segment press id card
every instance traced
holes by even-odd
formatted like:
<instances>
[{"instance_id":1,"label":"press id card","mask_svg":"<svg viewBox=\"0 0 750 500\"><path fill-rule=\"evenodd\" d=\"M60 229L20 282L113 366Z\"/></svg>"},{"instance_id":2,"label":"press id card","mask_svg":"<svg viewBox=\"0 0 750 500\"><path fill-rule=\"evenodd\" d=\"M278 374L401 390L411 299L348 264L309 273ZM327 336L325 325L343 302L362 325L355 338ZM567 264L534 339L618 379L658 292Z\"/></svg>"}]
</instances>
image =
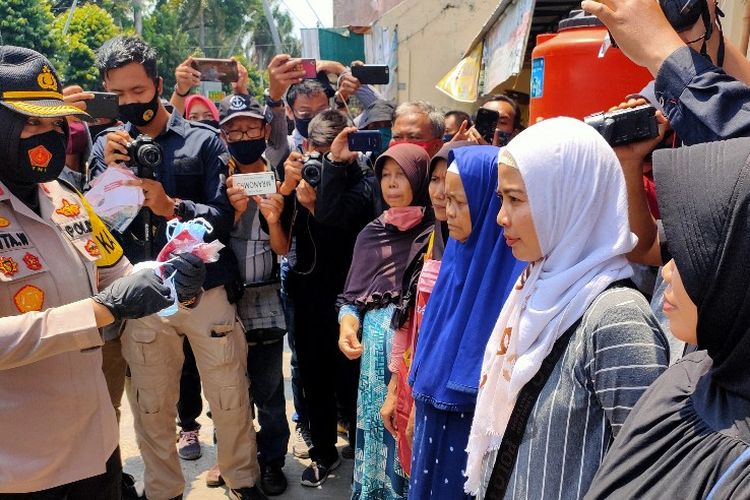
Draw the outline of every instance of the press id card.
<instances>
[{"instance_id":1,"label":"press id card","mask_svg":"<svg viewBox=\"0 0 750 500\"><path fill-rule=\"evenodd\" d=\"M275 176L273 172L259 172L261 173L233 174L233 181L235 186L239 186L243 188L248 196L262 195L276 193L277 189Z\"/></svg>"}]
</instances>

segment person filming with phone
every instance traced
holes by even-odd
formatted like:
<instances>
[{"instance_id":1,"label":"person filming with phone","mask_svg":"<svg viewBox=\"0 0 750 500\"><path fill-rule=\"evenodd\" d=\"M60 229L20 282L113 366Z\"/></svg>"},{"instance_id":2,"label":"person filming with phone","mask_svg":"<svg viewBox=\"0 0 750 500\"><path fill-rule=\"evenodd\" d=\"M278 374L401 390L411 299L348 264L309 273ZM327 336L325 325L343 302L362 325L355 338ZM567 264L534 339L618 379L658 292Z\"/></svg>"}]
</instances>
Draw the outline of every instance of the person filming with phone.
<instances>
[{"instance_id":1,"label":"person filming with phone","mask_svg":"<svg viewBox=\"0 0 750 500\"><path fill-rule=\"evenodd\" d=\"M262 212L272 232L277 225L288 236L283 253L293 244L295 250L289 262L291 268L286 281L287 292L294 308L292 331L305 394L312 445L308 453L313 462L303 471L301 482L303 486L316 487L324 483L330 472L339 466L340 460L336 447L337 435L337 402L347 423L355 423L358 364L345 359L338 349L338 328L335 304L337 295L342 291L350 263L357 234L374 216L372 186L358 160L358 153L349 149L349 135L357 130L343 114L334 110L324 110L310 121L307 138L303 142L304 153L292 152L284 164L285 178L278 191L284 196L283 211L270 207ZM350 431L350 445L355 440Z\"/></svg>"},{"instance_id":2,"label":"person filming with phone","mask_svg":"<svg viewBox=\"0 0 750 500\"><path fill-rule=\"evenodd\" d=\"M216 430L218 465L233 498L250 499L266 498L255 484L259 479L255 433L250 417L246 364L247 344L236 316L234 288L224 288L238 274L235 260L229 249L223 249L217 262L208 264L204 290L199 300L184 304L174 315L167 317L152 316L126 323L122 337L122 353L129 366L130 380L127 392L133 413L136 436L145 464L145 493L150 498L172 498L182 496L185 484L175 445L175 421L181 368L183 363L183 337L187 337L194 352ZM233 220L233 211L226 194L227 167L219 158L227 150L213 127L186 121L177 110L170 115L159 99L164 83L157 70L157 53L138 37L118 36L105 43L98 51L97 64L105 89L118 95L122 127L100 135L93 147L89 166L95 177L119 162L132 163L129 146L138 135L139 141L159 145L161 160L146 177L146 168L138 168L143 177L129 182L143 190L152 223L144 230L148 217L137 219L119 236L127 254L135 262L153 259L166 242L166 222L174 218L183 223L201 217L213 227L209 237L227 243Z\"/></svg>"}]
</instances>

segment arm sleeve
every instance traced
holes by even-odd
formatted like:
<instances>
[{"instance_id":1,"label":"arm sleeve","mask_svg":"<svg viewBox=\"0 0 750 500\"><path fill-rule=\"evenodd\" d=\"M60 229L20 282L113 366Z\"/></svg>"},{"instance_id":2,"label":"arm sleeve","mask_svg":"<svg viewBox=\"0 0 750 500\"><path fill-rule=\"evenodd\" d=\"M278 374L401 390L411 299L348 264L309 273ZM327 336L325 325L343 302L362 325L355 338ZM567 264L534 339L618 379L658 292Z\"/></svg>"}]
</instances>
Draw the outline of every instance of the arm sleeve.
<instances>
[{"instance_id":1,"label":"arm sleeve","mask_svg":"<svg viewBox=\"0 0 750 500\"><path fill-rule=\"evenodd\" d=\"M86 185L92 180L102 173L103 173L107 166L104 162L104 152L103 152L106 134L100 134L96 141L94 143L91 150L88 163L88 171L86 181Z\"/></svg>"},{"instance_id":2,"label":"arm sleeve","mask_svg":"<svg viewBox=\"0 0 750 500\"><path fill-rule=\"evenodd\" d=\"M721 69L715 66L706 58L687 47L675 51L664 61L657 74L655 82L655 91L657 99L675 131L685 144L689 145L750 135L750 87L728 75Z\"/></svg>"},{"instance_id":3,"label":"arm sleeve","mask_svg":"<svg viewBox=\"0 0 750 500\"><path fill-rule=\"evenodd\" d=\"M587 321L586 328L593 328L593 332L587 336L590 340L588 374L597 398L612 429L612 435L616 436L630 412L642 394L669 365L668 342L650 311L648 304L641 294L631 289L616 289L597 299L599 311L594 310Z\"/></svg>"},{"instance_id":4,"label":"arm sleeve","mask_svg":"<svg viewBox=\"0 0 750 500\"><path fill-rule=\"evenodd\" d=\"M100 346L104 343L98 331L91 301L87 299L41 312L31 312L16 316L0 318L0 370L10 369L36 362L42 359L70 351L78 351Z\"/></svg>"},{"instance_id":5,"label":"arm sleeve","mask_svg":"<svg viewBox=\"0 0 750 500\"><path fill-rule=\"evenodd\" d=\"M341 323L342 318L347 315L353 316L357 318L361 325L362 321L362 317L361 312L359 308L352 304L343 304L339 310L338 319L339 323Z\"/></svg>"},{"instance_id":6,"label":"arm sleeve","mask_svg":"<svg viewBox=\"0 0 750 500\"><path fill-rule=\"evenodd\" d=\"M402 365L401 361L407 349L409 348L412 335L412 326L415 320L414 315L415 315L414 311L412 313L404 324L399 328L395 332L392 343L391 353L389 357L389 368L392 373L397 373Z\"/></svg>"},{"instance_id":7,"label":"arm sleeve","mask_svg":"<svg viewBox=\"0 0 750 500\"><path fill-rule=\"evenodd\" d=\"M318 185L315 212L315 219L322 224L343 228L354 228L366 220L366 211L372 208L372 188L357 162L347 165L332 163L324 156L324 166L320 185Z\"/></svg>"},{"instance_id":8,"label":"arm sleeve","mask_svg":"<svg viewBox=\"0 0 750 500\"><path fill-rule=\"evenodd\" d=\"M234 220L234 212L226 193L227 166L221 159L222 155L226 153L226 149L217 135L212 134L201 149L201 159L205 166L205 176L203 180L203 196L206 203L199 203L189 200L182 200L186 206L185 220L189 220L200 217L204 218L213 226L214 231L211 235L211 239L220 239L227 238L231 231Z\"/></svg>"},{"instance_id":9,"label":"arm sleeve","mask_svg":"<svg viewBox=\"0 0 750 500\"><path fill-rule=\"evenodd\" d=\"M363 109L367 108L376 101L381 98L380 94L370 85L361 85L360 87L354 94L358 99Z\"/></svg>"},{"instance_id":10,"label":"arm sleeve","mask_svg":"<svg viewBox=\"0 0 750 500\"><path fill-rule=\"evenodd\" d=\"M272 112L271 131L265 152L266 159L271 166L277 171L280 165L284 162L289 155L291 150L289 145L287 124L284 106L276 108L271 108Z\"/></svg>"}]
</instances>

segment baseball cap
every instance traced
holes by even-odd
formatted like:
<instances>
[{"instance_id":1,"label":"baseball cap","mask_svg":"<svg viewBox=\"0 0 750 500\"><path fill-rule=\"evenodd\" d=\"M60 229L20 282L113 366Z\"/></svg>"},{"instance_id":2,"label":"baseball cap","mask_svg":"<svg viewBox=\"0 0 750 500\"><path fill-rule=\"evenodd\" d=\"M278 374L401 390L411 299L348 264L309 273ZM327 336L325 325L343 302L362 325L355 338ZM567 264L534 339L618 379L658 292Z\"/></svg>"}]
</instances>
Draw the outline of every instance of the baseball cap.
<instances>
[{"instance_id":1,"label":"baseball cap","mask_svg":"<svg viewBox=\"0 0 750 500\"><path fill-rule=\"evenodd\" d=\"M391 102L379 99L375 101L365 109L359 123L359 128L363 129L372 123L383 122L392 122L395 109L395 105Z\"/></svg>"},{"instance_id":2,"label":"baseball cap","mask_svg":"<svg viewBox=\"0 0 750 500\"><path fill-rule=\"evenodd\" d=\"M33 50L25 48L5 45L0 47L0 105L23 115L45 118L60 117L71 115L76 115L86 119L92 119L89 115L80 109L64 103L60 81L54 68L47 58Z\"/></svg>"},{"instance_id":3,"label":"baseball cap","mask_svg":"<svg viewBox=\"0 0 750 500\"><path fill-rule=\"evenodd\" d=\"M221 126L233 118L243 116L264 120L266 123L270 123L272 118L270 110L264 110L256 99L248 95L240 94L232 94L223 99L220 103L219 108L219 121Z\"/></svg>"}]
</instances>

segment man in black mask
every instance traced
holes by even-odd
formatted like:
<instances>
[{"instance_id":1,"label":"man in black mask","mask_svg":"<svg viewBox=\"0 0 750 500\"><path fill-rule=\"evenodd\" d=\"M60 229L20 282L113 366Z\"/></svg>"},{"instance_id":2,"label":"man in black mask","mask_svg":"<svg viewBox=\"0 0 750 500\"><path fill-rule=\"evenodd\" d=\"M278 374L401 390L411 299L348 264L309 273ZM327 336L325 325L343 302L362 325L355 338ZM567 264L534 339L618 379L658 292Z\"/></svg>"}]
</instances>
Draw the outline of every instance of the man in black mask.
<instances>
[{"instance_id":1,"label":"man in black mask","mask_svg":"<svg viewBox=\"0 0 750 500\"><path fill-rule=\"evenodd\" d=\"M199 301L166 318L152 316L126 324L122 338L122 353L128 364L131 377L126 391L133 412L136 435L145 464L145 492L149 498L174 498L183 494L184 482L174 442L175 417L183 355L183 336L188 338L201 373L205 395L211 407L218 443L217 459L232 496L243 499L266 498L255 485L259 477L254 429L250 420L246 363L247 345L232 302L237 298L234 287L225 290L224 284L233 283L237 273L236 262L229 249L224 249L218 262L208 265L204 292ZM166 221L175 218L183 222L201 217L214 228L209 237L227 242L233 219L233 211L226 196L226 166L219 158L226 150L215 129L202 124L186 122L178 113L169 114L159 100L164 80L158 76L155 51L137 37L118 36L105 43L98 51L97 64L105 89L118 94L122 127L100 136L93 147L90 168L95 176L113 164L130 161L127 145L139 134L149 134L163 149L163 162L155 169L153 178L141 178L131 183L144 189L145 209L152 211L152 227L144 234L144 219L134 221L119 237L132 261L152 260L166 242ZM149 256L143 250L149 246L153 249ZM152 245L143 245L152 238Z\"/></svg>"}]
</instances>

